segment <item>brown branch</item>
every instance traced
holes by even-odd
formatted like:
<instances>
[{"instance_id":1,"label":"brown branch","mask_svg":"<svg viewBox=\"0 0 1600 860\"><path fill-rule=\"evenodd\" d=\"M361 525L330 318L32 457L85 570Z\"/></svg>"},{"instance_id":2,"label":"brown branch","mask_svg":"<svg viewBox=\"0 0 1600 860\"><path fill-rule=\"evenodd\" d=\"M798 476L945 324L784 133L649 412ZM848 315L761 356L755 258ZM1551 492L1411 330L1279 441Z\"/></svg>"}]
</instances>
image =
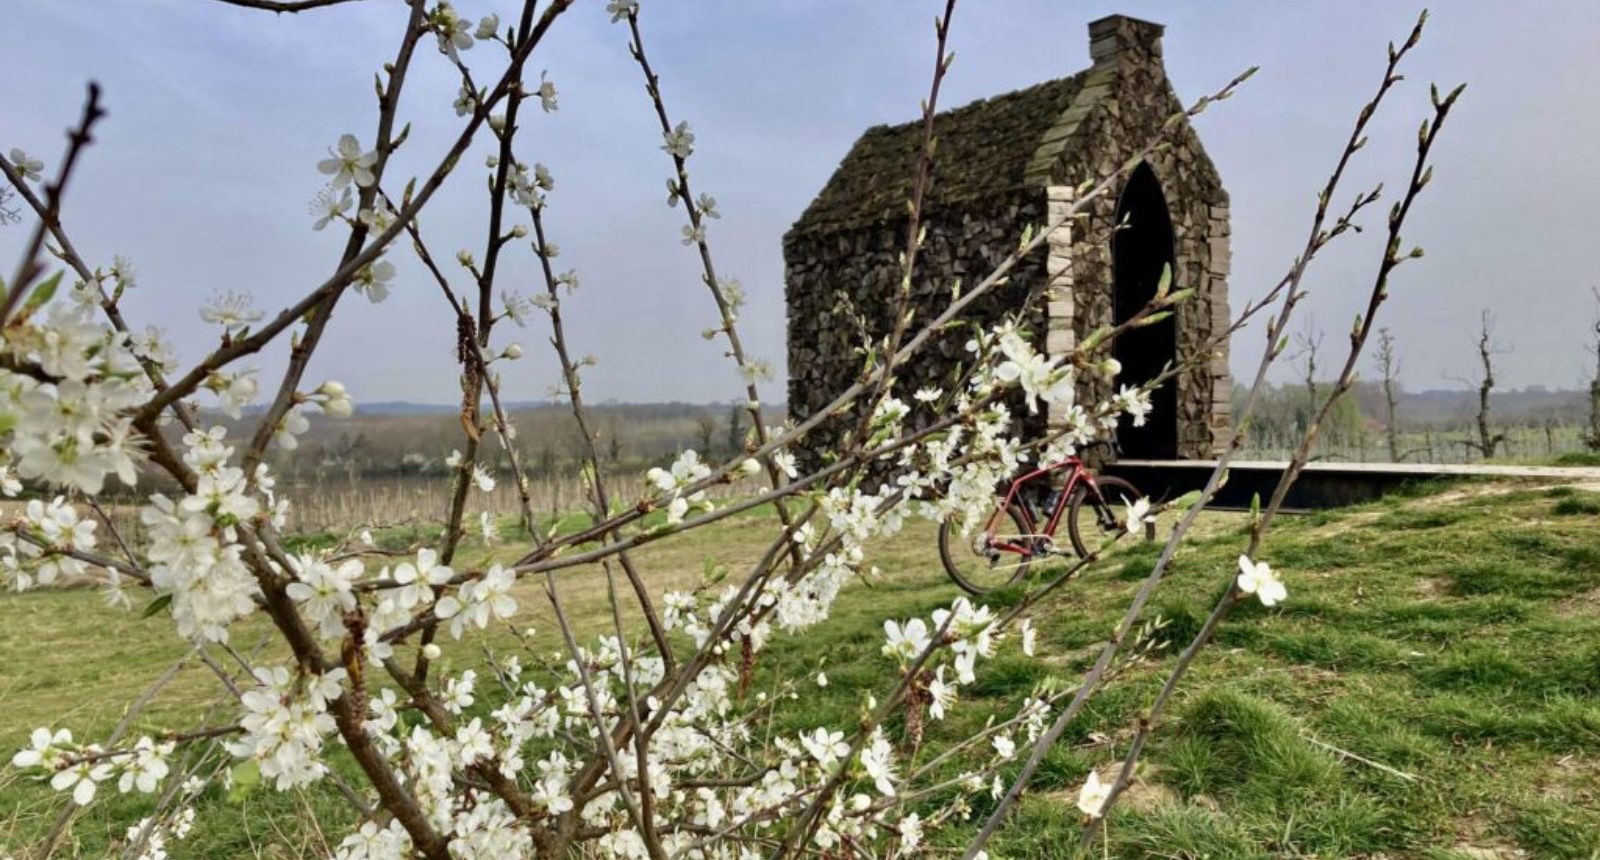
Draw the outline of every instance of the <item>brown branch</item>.
<instances>
[{"instance_id":1,"label":"brown branch","mask_svg":"<svg viewBox=\"0 0 1600 860\"><path fill-rule=\"evenodd\" d=\"M0 303L0 329L9 324L11 313L16 309L24 294L45 268L39 260L47 232L58 223L61 206L69 180L82 152L92 141L92 132L95 124L106 114L100 106L100 87L92 80L87 86L87 92L80 121L68 134L68 147L55 179L45 185L44 208L34 207L40 219L29 239L19 260L18 267ZM31 206L35 201L22 176L4 159L0 159L0 170Z\"/></svg>"},{"instance_id":2,"label":"brown branch","mask_svg":"<svg viewBox=\"0 0 1600 860\"><path fill-rule=\"evenodd\" d=\"M713 298L719 313L721 330L729 343L729 354L746 381L745 395L758 451L754 454L774 488L781 486L783 479L776 463L770 455L770 440L757 383L759 368L750 362L743 347L736 323L736 308L718 277L709 243L705 236L705 214L693 195L685 154L668 150L674 165L677 196L689 220L691 233L702 266L702 278ZM629 11L627 19L631 36L630 52L641 70L664 139L675 132L663 98L659 77L648 60L638 22L638 10L637 6ZM786 506L780 503L775 506L781 525L787 528L791 525L791 514ZM788 554L791 561L798 563L800 555L797 549ZM735 467L741 459L736 455L729 467Z\"/></svg>"}]
</instances>

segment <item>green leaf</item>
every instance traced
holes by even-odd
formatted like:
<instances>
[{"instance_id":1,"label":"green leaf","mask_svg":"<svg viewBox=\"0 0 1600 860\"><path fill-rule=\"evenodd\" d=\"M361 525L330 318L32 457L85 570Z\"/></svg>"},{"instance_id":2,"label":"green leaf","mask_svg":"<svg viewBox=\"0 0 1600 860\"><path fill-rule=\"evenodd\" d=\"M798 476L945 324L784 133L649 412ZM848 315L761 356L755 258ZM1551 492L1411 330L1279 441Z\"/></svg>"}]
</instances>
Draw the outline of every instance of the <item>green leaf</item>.
<instances>
[{"instance_id":1,"label":"green leaf","mask_svg":"<svg viewBox=\"0 0 1600 860\"><path fill-rule=\"evenodd\" d=\"M1158 281L1156 295L1158 299L1165 296L1169 292L1172 282L1172 268L1170 263L1164 263L1161 274Z\"/></svg>"},{"instance_id":2,"label":"green leaf","mask_svg":"<svg viewBox=\"0 0 1600 860\"><path fill-rule=\"evenodd\" d=\"M231 803L240 803L260 782L261 776L258 763L252 759L237 763L230 771L231 785L227 792L227 800Z\"/></svg>"},{"instance_id":3,"label":"green leaf","mask_svg":"<svg viewBox=\"0 0 1600 860\"><path fill-rule=\"evenodd\" d=\"M53 298L64 275L64 270L58 272L35 287L21 309L21 318L26 318L34 311L44 306Z\"/></svg>"},{"instance_id":4,"label":"green leaf","mask_svg":"<svg viewBox=\"0 0 1600 860\"><path fill-rule=\"evenodd\" d=\"M1180 496L1171 503L1171 506L1175 508L1187 509L1191 508L1200 501L1202 494L1200 490L1194 490Z\"/></svg>"},{"instance_id":5,"label":"green leaf","mask_svg":"<svg viewBox=\"0 0 1600 860\"><path fill-rule=\"evenodd\" d=\"M172 594L164 594L156 598L148 604L142 613L142 618L149 618L165 610L172 602L173 598Z\"/></svg>"}]
</instances>

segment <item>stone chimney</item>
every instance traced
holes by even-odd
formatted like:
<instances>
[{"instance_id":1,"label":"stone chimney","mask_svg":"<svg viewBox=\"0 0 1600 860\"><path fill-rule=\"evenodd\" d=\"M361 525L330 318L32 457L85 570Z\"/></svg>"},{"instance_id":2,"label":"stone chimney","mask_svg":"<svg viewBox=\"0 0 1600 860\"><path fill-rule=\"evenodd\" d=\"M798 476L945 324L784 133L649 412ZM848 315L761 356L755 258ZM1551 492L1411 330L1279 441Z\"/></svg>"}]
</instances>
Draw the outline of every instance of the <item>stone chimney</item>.
<instances>
[{"instance_id":1,"label":"stone chimney","mask_svg":"<svg viewBox=\"0 0 1600 860\"><path fill-rule=\"evenodd\" d=\"M1162 63L1161 38L1165 29L1162 25L1121 15L1111 15L1092 22L1088 25L1091 57L1095 68L1113 67L1126 60L1143 63L1152 62L1159 67Z\"/></svg>"}]
</instances>

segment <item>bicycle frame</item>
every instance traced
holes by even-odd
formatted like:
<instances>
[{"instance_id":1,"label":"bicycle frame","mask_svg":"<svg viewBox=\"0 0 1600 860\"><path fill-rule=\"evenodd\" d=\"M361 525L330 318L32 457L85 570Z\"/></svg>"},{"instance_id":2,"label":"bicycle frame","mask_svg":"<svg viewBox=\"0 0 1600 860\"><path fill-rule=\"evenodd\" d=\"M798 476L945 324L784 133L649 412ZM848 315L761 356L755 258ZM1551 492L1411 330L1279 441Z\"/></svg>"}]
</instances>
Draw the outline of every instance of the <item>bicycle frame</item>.
<instances>
[{"instance_id":1,"label":"bicycle frame","mask_svg":"<svg viewBox=\"0 0 1600 860\"><path fill-rule=\"evenodd\" d=\"M1043 536L1053 538L1073 492L1081 482L1093 490L1097 487L1093 475L1079 457L1074 457L1027 473L1013 480L1003 502L984 525L984 534L993 535L1001 514L1013 504L1024 487L1035 479L1063 470L1071 470L1042 531L1038 527L1029 506L1025 504L1018 505L1029 530L1028 538ZM991 549L1029 555L1034 554L1035 549L1030 539L1026 545L990 539L988 544Z\"/></svg>"}]
</instances>

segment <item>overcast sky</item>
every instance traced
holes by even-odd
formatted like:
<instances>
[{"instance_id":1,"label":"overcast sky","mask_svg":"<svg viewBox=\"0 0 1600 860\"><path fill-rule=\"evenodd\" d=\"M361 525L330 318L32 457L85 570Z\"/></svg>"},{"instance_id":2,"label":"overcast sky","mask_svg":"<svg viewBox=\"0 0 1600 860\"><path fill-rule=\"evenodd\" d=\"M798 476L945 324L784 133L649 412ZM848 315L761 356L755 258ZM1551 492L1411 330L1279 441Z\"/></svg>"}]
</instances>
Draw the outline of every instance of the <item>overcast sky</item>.
<instances>
[{"instance_id":1,"label":"overcast sky","mask_svg":"<svg viewBox=\"0 0 1600 860\"><path fill-rule=\"evenodd\" d=\"M55 165L87 79L102 82L108 113L66 204L65 225L92 265L127 255L141 284L125 301L132 322L163 326L189 361L216 337L195 309L218 291L246 291L270 314L331 273L343 241L336 229L313 233L307 207L324 180L314 165L342 132L373 140L373 71L390 56L405 17L401 2L378 0L283 17L196 0L9 0L0 34L0 152L17 145ZM1416 208L1407 240L1425 246L1427 258L1401 268L1383 317L1398 339L1408 388L1450 387L1469 373L1479 309L1495 313L1504 386L1576 386L1591 363L1582 348L1595 309L1589 295L1600 195L1599 5L1591 0L1441 3L1352 180L1401 186L1431 81L1470 84L1439 145L1435 181ZM721 206L710 236L721 272L740 277L751 297L742 325L748 348L783 367L782 236L866 126L914 118L932 63L931 0L644 0L644 34L674 117L689 120L698 138L692 176ZM1180 97L1190 101L1253 63L1263 69L1234 99L1201 116L1197 126L1232 195L1235 308L1273 284L1303 241L1313 200L1355 112L1377 83L1387 40L1403 38L1419 8L1406 2L1214 2L967 0L957 8L951 40L958 57L940 100L946 107L1070 74L1088 65L1086 22L1117 11L1166 24L1166 67ZM566 305L575 350L600 359L587 376L591 399L724 401L742 395L721 350L698 337L715 316L693 254L678 243L682 215L664 205L667 162L621 26L610 24L599 0L584 0L559 22L532 63L559 85L560 110L525 123L523 158L547 163L558 181L547 220L564 268L578 269L584 286ZM307 379L340 378L359 400L449 401L457 394L449 316L437 292L402 246L395 295L376 307L353 295L343 303ZM430 49L412 70L402 114L415 128L391 176L428 171L456 133L454 73ZM1336 353L1372 277L1383 213L1375 210L1370 232L1329 252L1309 278L1309 308ZM482 248L482 142L422 222L437 255ZM537 320L517 334L529 356L505 374L508 399L543 398L556 375ZM1263 342L1258 326L1234 342L1235 373L1254 366ZM0 227L0 258L9 272L26 229ZM460 0L463 14L512 13L508 0ZM519 254L501 283L533 286L529 254ZM277 353L256 362L271 374L283 367ZM767 385L767 400L782 400L782 382Z\"/></svg>"}]
</instances>

